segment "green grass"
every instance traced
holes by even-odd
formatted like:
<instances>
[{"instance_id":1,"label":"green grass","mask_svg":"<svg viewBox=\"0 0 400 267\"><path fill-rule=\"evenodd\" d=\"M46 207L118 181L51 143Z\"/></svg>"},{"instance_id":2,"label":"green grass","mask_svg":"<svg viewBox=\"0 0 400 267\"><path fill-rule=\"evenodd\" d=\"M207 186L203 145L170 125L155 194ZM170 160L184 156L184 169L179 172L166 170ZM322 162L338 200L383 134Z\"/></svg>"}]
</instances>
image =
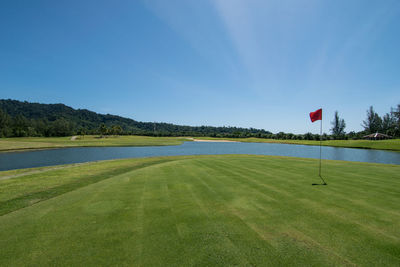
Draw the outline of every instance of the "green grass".
<instances>
[{"instance_id":1,"label":"green grass","mask_svg":"<svg viewBox=\"0 0 400 267\"><path fill-rule=\"evenodd\" d=\"M169 266L174 265L224 266L228 265L289 266L335 266L339 265L380 266L400 266L400 166L334 161L323 161L323 174L329 186L310 186L314 182L319 182L317 175L318 160L267 156L228 155L224 156L203 156L171 157L119 160L55 167L0 172L0 266L89 265Z\"/></svg>"},{"instance_id":2,"label":"green grass","mask_svg":"<svg viewBox=\"0 0 400 267\"><path fill-rule=\"evenodd\" d=\"M387 150L400 151L400 139L391 139L389 140L336 140L322 141L322 145L325 146L340 147L355 148L372 149ZM281 143L288 144L311 145L315 145L319 146L320 141L306 140L280 140L274 139L252 138L222 138L223 140L227 140L243 142L266 143ZM221 138L203 137L198 137L195 139L204 140L221 140Z\"/></svg>"},{"instance_id":3,"label":"green grass","mask_svg":"<svg viewBox=\"0 0 400 267\"><path fill-rule=\"evenodd\" d=\"M18 150L41 149L73 147L90 147L113 146L149 146L172 145L178 145L187 140L186 138L174 137L158 137L136 136L112 136L105 138L98 138L98 136L83 136L85 137L80 137L76 140L71 140L71 137L37 137L15 138L0 138L0 151L14 151Z\"/></svg>"}]
</instances>

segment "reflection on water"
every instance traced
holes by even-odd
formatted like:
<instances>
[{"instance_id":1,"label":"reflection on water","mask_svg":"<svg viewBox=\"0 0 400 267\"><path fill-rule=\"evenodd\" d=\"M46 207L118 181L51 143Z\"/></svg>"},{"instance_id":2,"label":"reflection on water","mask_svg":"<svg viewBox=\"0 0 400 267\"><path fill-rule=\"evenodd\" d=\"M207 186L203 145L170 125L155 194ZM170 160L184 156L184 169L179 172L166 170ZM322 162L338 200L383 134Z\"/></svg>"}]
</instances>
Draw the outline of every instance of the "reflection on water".
<instances>
[{"instance_id":1,"label":"reflection on water","mask_svg":"<svg viewBox=\"0 0 400 267\"><path fill-rule=\"evenodd\" d=\"M341 160L343 158L344 154L344 150L339 148L340 149L332 147L332 159L339 160Z\"/></svg>"},{"instance_id":2,"label":"reflection on water","mask_svg":"<svg viewBox=\"0 0 400 267\"><path fill-rule=\"evenodd\" d=\"M80 148L73 148L46 150L25 152L0 153L0 170L5 170L34 167L85 162L110 159L144 157L186 155L234 154L244 154L267 155L287 156L309 158L319 158L319 146L313 146L282 144L254 143L247 143L233 142L229 143L201 142L187 142L178 146L136 147L102 147ZM345 148L323 147L322 152L323 159L382 163L393 164L400 164L400 153L396 152L377 150L355 149Z\"/></svg>"}]
</instances>

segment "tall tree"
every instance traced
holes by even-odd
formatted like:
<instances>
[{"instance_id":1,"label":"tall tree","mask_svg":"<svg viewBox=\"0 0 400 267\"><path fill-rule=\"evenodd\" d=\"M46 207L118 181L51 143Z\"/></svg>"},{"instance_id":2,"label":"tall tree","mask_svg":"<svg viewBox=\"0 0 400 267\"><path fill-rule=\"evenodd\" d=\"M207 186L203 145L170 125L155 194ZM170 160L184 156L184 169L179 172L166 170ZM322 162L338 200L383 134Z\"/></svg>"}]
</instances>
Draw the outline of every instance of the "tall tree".
<instances>
[{"instance_id":1,"label":"tall tree","mask_svg":"<svg viewBox=\"0 0 400 267\"><path fill-rule=\"evenodd\" d=\"M396 119L393 113L388 113L383 116L382 125L382 132L391 136L393 136L395 133L396 123Z\"/></svg>"},{"instance_id":2,"label":"tall tree","mask_svg":"<svg viewBox=\"0 0 400 267\"><path fill-rule=\"evenodd\" d=\"M396 109L391 109L391 115L393 116L394 124L394 131L393 135L399 137L400 137L400 104L398 104Z\"/></svg>"},{"instance_id":3,"label":"tall tree","mask_svg":"<svg viewBox=\"0 0 400 267\"><path fill-rule=\"evenodd\" d=\"M367 116L366 120L363 121L362 126L363 126L366 133L368 134L375 133L381 131L382 127L382 120L378 114L374 111L373 106L370 106L369 110L367 110Z\"/></svg>"},{"instance_id":4,"label":"tall tree","mask_svg":"<svg viewBox=\"0 0 400 267\"><path fill-rule=\"evenodd\" d=\"M99 128L99 131L102 136L107 135L109 131L107 127L104 123L102 123Z\"/></svg>"},{"instance_id":5,"label":"tall tree","mask_svg":"<svg viewBox=\"0 0 400 267\"><path fill-rule=\"evenodd\" d=\"M71 123L65 119L61 117L53 122L52 124L51 131L51 135L54 136L68 136L73 134L72 127Z\"/></svg>"},{"instance_id":6,"label":"tall tree","mask_svg":"<svg viewBox=\"0 0 400 267\"><path fill-rule=\"evenodd\" d=\"M123 130L121 126L119 125L114 125L111 127L111 131L113 135L119 135L121 134Z\"/></svg>"},{"instance_id":7,"label":"tall tree","mask_svg":"<svg viewBox=\"0 0 400 267\"><path fill-rule=\"evenodd\" d=\"M25 116L18 114L13 120L13 131L14 136L19 137L23 137L28 136L28 131L29 123Z\"/></svg>"},{"instance_id":8,"label":"tall tree","mask_svg":"<svg viewBox=\"0 0 400 267\"><path fill-rule=\"evenodd\" d=\"M78 134L79 136L80 134L83 139L85 135L86 135L87 131L87 129L83 127L82 127L78 130L77 134Z\"/></svg>"},{"instance_id":9,"label":"tall tree","mask_svg":"<svg viewBox=\"0 0 400 267\"><path fill-rule=\"evenodd\" d=\"M35 119L34 126L36 131L39 137L40 136L49 136L50 134L50 129L49 122L47 120L41 119L37 119L36 121Z\"/></svg>"},{"instance_id":10,"label":"tall tree","mask_svg":"<svg viewBox=\"0 0 400 267\"><path fill-rule=\"evenodd\" d=\"M331 122L332 126L331 130L332 134L335 139L343 138L345 134L345 132L344 130L346 126L344 119L341 119L338 114L338 111L335 111L334 120Z\"/></svg>"},{"instance_id":11,"label":"tall tree","mask_svg":"<svg viewBox=\"0 0 400 267\"><path fill-rule=\"evenodd\" d=\"M10 136L12 131L10 127L10 116L1 109L0 110L0 137L6 137Z\"/></svg>"}]
</instances>

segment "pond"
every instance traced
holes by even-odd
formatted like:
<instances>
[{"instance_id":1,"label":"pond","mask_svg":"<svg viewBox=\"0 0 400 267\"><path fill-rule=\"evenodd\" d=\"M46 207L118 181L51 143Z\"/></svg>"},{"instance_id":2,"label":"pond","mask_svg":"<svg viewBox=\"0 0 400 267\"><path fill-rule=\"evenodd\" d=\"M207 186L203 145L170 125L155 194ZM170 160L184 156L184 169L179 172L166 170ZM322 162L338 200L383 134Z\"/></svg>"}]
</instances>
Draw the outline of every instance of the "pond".
<instances>
[{"instance_id":1,"label":"pond","mask_svg":"<svg viewBox=\"0 0 400 267\"><path fill-rule=\"evenodd\" d=\"M6 170L46 166L114 159L163 156L190 155L242 154L268 155L287 156L307 158L319 158L319 146L294 145L286 144L258 143L231 142L227 143L207 142L186 142L181 145L175 146L129 147L87 147L58 149L20 152L0 153L0 171ZM400 153L388 151L329 147L322 147L322 159L368 162L394 164L400 164Z\"/></svg>"}]
</instances>

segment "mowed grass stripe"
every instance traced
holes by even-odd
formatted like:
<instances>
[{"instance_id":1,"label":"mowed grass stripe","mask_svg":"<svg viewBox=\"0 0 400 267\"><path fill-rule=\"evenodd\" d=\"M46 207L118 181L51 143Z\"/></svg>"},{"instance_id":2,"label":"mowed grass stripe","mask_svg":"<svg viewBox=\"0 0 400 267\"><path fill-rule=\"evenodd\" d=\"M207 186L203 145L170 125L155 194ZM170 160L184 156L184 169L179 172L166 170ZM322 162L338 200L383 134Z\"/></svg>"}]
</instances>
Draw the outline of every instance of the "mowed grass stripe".
<instances>
[{"instance_id":1,"label":"mowed grass stripe","mask_svg":"<svg viewBox=\"0 0 400 267\"><path fill-rule=\"evenodd\" d=\"M318 213L326 213L324 214L326 218L318 218L318 220L313 222L310 222L310 224L317 224L317 222L322 222L323 220L327 220L324 223L329 225L330 220L335 220L337 221L339 219L344 221L340 223L346 224L347 219L344 217L339 216L339 218L334 218L337 217L340 212L339 210L337 214L328 213L324 212L329 205L325 206L323 205L319 205L318 202L314 201L312 202L313 206L310 206L303 202L296 206L296 202L288 203L286 201L282 201L282 204L289 207L294 207L302 213L308 214L306 213L308 213L317 207L318 209ZM315 218L318 216L312 216L315 214L310 214L309 218ZM287 216L283 214L282 213L282 217L287 218ZM231 177L235 177L234 176L231 171L231 174L230 172ZM349 233L350 235L353 230L355 229L351 229ZM233 168L229 167L231 168L225 168L230 170ZM341 247L340 243L339 245L339 249ZM284 199L287 200L291 198L289 198ZM294 211L290 211L291 214ZM306 218L302 218L303 221ZM340 227L338 231L341 231ZM351 220L349 223L352 224ZM218 187L216 188L220 188L222 187Z\"/></svg>"},{"instance_id":2,"label":"mowed grass stripe","mask_svg":"<svg viewBox=\"0 0 400 267\"><path fill-rule=\"evenodd\" d=\"M327 186L310 186L316 179L317 161L292 158L260 156L231 155L227 156L201 156L122 160L113 162L115 169L120 162L122 168L140 164L144 161L161 161L156 164L128 171L76 189L13 212L0 216L0 265L127 265L142 266L179 265L183 266L198 265L216 266L221 265L303 266L368 265L395 266L400 264L400 221L396 207L400 205L399 187L375 186L379 177L387 182L400 180L400 166L352 163L329 161L324 162L326 169L332 169ZM101 163L95 163L75 168L80 170L101 169ZM68 172L63 172L66 183L71 181ZM358 174L353 176L349 170Z\"/></svg>"},{"instance_id":3,"label":"mowed grass stripe","mask_svg":"<svg viewBox=\"0 0 400 267\"><path fill-rule=\"evenodd\" d=\"M356 204L357 199L353 198L355 194L358 198L363 197L363 193L371 189L379 195L385 193L385 200L386 208L388 202L394 204L394 209L384 209L387 211L394 214L400 215L397 211L399 207L395 200L399 199L399 193L396 189L396 183L385 183L381 181L380 184L386 184L387 185L378 190L379 184L373 183L368 183L370 177L367 179L362 179L367 176L366 172L364 175L354 174L350 168L348 169L339 171L327 170L325 175L325 179L332 183L328 190L320 190L317 186L315 193L321 193L320 198L328 199L330 205L341 204L345 207L349 206L346 204ZM297 196L299 196L305 192L301 187L293 186L292 178L306 176L303 174L309 174L304 181L307 185L307 183L318 179L316 170L312 169L311 173L308 173L308 170L300 166L294 169L295 164L291 164L292 174L286 170L280 170L280 172L286 172L287 175L276 176L274 180L275 181L282 179L284 183L291 186L286 190L294 191ZM250 173L259 173L263 174L268 173L268 169L263 172L257 171L256 166L264 163L253 159L253 161L247 162L245 167L238 165L237 169L244 169ZM370 194L368 198L364 198L360 200L374 200L367 204L368 208L373 208L376 200L377 201L383 200L380 198L372 199ZM353 194L349 195L346 189L351 185ZM268 168L278 169L279 165L270 164ZM393 201L388 201L388 195L393 196ZM354 163L349 163L343 162L342 165L350 164L354 167ZM226 167L230 169L233 167L232 164ZM333 197L334 201L330 201ZM331 176L333 180L330 181ZM334 199L339 197L341 199Z\"/></svg>"},{"instance_id":4,"label":"mowed grass stripe","mask_svg":"<svg viewBox=\"0 0 400 267\"><path fill-rule=\"evenodd\" d=\"M0 191L0 216L8 213L60 195L77 189L106 179L114 177L127 172L167 161L171 161L171 159L148 159L133 163L125 160L123 167L120 163L116 168L114 161L106 162L102 164L108 164L108 168L104 168L100 171L92 173L88 173L87 166L81 167L83 166L76 167L77 171L67 179L57 178L62 175L68 175L68 172L72 172L74 171L64 169L55 171L55 174L50 175L51 179L44 179L37 173L8 181L0 181L1 190ZM23 184L25 180L29 180L25 183L29 186L24 185L25 191L17 187L21 185L21 179ZM13 191L8 191L11 186ZM53 182L56 178L58 182Z\"/></svg>"},{"instance_id":5,"label":"mowed grass stripe","mask_svg":"<svg viewBox=\"0 0 400 267\"><path fill-rule=\"evenodd\" d=\"M270 238L266 239L270 242L276 243L275 242L272 238L273 237L273 233L268 233L259 230L262 228L257 228L254 224L248 223L249 226L260 236L264 237L266 236ZM254 208L250 207L255 203L251 203L246 196L240 198L240 201L235 205L244 205L247 212L253 210ZM263 223L265 221L271 221L271 218L265 217L263 218L262 214L266 214L264 209L260 209L262 213L258 213L253 217L262 218ZM233 212L243 220L243 210L238 209L234 207ZM320 260L316 257L311 256L313 255L307 255L308 261L311 262L313 261ZM305 258L303 257L297 261L300 265L305 264L305 262L301 260ZM292 255L288 255L288 258L293 258L294 254ZM253 192L249 192L249 195L253 195ZM288 254L287 252L280 254L283 255ZM216 179L215 181L220 181L220 179ZM269 200L269 197L265 198ZM228 203L230 202L228 197ZM229 176L232 178L232 175ZM219 188L218 186L215 187ZM260 207L259 205L258 208Z\"/></svg>"},{"instance_id":6,"label":"mowed grass stripe","mask_svg":"<svg viewBox=\"0 0 400 267\"><path fill-rule=\"evenodd\" d=\"M144 238L138 240L144 224L143 218L136 212L141 204L142 194L147 182L147 172L133 171L84 187L36 205L16 212L5 215L0 218L0 226L2 226L2 219L8 220L19 214L25 214L24 220L18 220L18 225L8 225L1 234L15 232L15 228L24 228L15 236L0 237L6 244L13 241L21 244L16 247L5 246L2 252L5 260L17 250L23 254L26 262L35 262L39 265L57 265L58 258L63 258L64 265L80 265L84 264L93 265L102 265L128 263L136 263L140 258L141 248ZM43 214L35 213L35 209L43 210ZM36 255L47 255L36 260ZM36 234L32 236L28 233ZM35 233L39 229L39 233Z\"/></svg>"},{"instance_id":7,"label":"mowed grass stripe","mask_svg":"<svg viewBox=\"0 0 400 267\"><path fill-rule=\"evenodd\" d=\"M157 165L157 175L147 174L146 189L144 199L144 234L146 238L143 241L143 249L144 257L143 266L152 266L156 264L160 265L163 261L163 255L169 260L164 263L167 265L173 264L179 253L179 245L178 236L174 220L168 201L168 197L163 187L163 173ZM158 254L153 254L154 251L163 251L163 253ZM153 215L157 213L157 217ZM178 248L175 250L171 248Z\"/></svg>"},{"instance_id":8,"label":"mowed grass stripe","mask_svg":"<svg viewBox=\"0 0 400 267\"><path fill-rule=\"evenodd\" d=\"M344 197L332 192L328 192L328 190L318 191L324 194L317 197L325 202L323 203L311 202L304 198L305 197L304 192L308 195L307 190L301 187L295 186L291 188L297 188L296 193L297 199L305 204L304 202L307 202L312 205L319 208L322 207L324 211L331 212L331 209L327 209L326 206L333 207L337 210L336 216L340 216L345 217L345 220L352 220L357 223L361 219L369 219L364 222L369 224L363 224L361 225L367 228L375 228L374 230L377 232L381 232L379 228L375 226L384 220L389 218L382 217L382 210L389 214L385 217L390 217L397 216L400 221L399 214L387 209L379 208L377 211L375 206L369 205L360 205L356 200L352 200L350 196ZM400 233L397 231L392 231L391 235L387 235L388 238L394 238L399 239L395 236ZM251 173L253 172L251 169L245 168L245 172ZM329 188L335 190L335 184ZM364 211L362 217L360 215L360 210ZM227 168L231 169L233 166L228 165ZM355 211L354 206L358 207ZM290 175L287 180L290 180ZM227 165L226 163L223 164Z\"/></svg>"},{"instance_id":9,"label":"mowed grass stripe","mask_svg":"<svg viewBox=\"0 0 400 267\"><path fill-rule=\"evenodd\" d=\"M328 190L319 190L319 188L315 188L314 194L319 194L319 199L324 199L326 203L324 205L334 206L340 208L350 211L355 206L357 206L357 212L360 208L365 210L365 214L369 214L370 218L368 219L378 219L380 212L385 211L392 215L399 216L398 209L398 205L395 200L398 199L398 192L396 197L393 201L394 209L389 209L385 206L384 208L378 207L374 201L370 201L369 203L360 203L365 200L360 198L361 194L357 191L359 182L348 184L353 187L353 194L349 195L345 189L349 185L342 185L345 182L334 180ZM300 168L294 171L295 173L291 175L281 176L286 180L281 182L283 182L290 185L290 190L295 192L296 196L300 199L305 194L309 193L301 187L295 186L293 185L292 178L298 176L298 173L304 173L307 171ZM257 164L263 164L260 162L255 161L251 163L248 163L246 168L244 168L245 172L252 173L261 173L255 169ZM386 188L385 193L392 191L395 187ZM353 176L350 172L350 176L345 177L349 180L354 180ZM341 177L347 173L338 173L337 176ZM227 169L232 169L233 165L227 165ZM318 179L314 173L314 177L310 173L310 177ZM368 189L362 189L363 191L367 190L371 191L369 186ZM244 169L241 166L236 169ZM279 175L276 177L278 178L273 180L279 180ZM384 201L392 200L386 198ZM376 190L376 186L374 185L373 189ZM310 181L304 181L306 184ZM370 194L368 199L371 200ZM281 172L287 172L286 170ZM379 191L377 194L381 194Z\"/></svg>"},{"instance_id":10,"label":"mowed grass stripe","mask_svg":"<svg viewBox=\"0 0 400 267\"><path fill-rule=\"evenodd\" d=\"M230 208L227 204L222 194L218 194L212 186L207 182L207 178L210 174L201 167L192 164L189 169L186 165L184 172L190 174L189 178L194 184L196 199L203 203L203 207L206 211L210 220L213 224L212 228L216 230L219 236L223 236L231 249L230 251L225 251L217 250L220 258L221 262L215 262L216 265L222 264L226 261L231 258L235 259L239 256L247 261L251 265L267 264L272 265L282 264L281 259L270 243L259 237L259 235L243 222L241 218L229 210ZM214 176L216 180L222 177L218 172ZM230 193L227 190L224 194Z\"/></svg>"},{"instance_id":11,"label":"mowed grass stripe","mask_svg":"<svg viewBox=\"0 0 400 267\"><path fill-rule=\"evenodd\" d=\"M225 190L221 192L218 191L214 194L224 196L225 204L224 210L239 218L245 224L260 238L268 242L274 249L274 253L266 253L273 259L270 265L294 265L303 266L306 264L329 265L332 260L332 253L326 253L322 254L319 248L315 248L311 251L308 247L305 251L302 244L291 244L289 241L281 239L281 234L277 235L279 227L274 223L275 218L269 214L275 210L273 207L269 212L259 208L263 205L272 206L263 203L255 208L254 203L260 200L252 200L253 192L249 191L248 194L241 195L239 190L244 184L235 184L232 174L228 175L226 180L219 177L215 179L210 168L210 174L205 176L210 184L215 183L222 183L224 186L231 185L233 190L228 195ZM255 246L249 245L245 247L249 250L253 250ZM212 188L221 188L220 185L213 185ZM213 168L220 164L213 162ZM280 203L276 208L279 209L283 203ZM262 261L255 265L263 265ZM272 257L274 254L279 256ZM340 258L342 263L344 260ZM264 199L270 199L268 197ZM260 257L254 257L257 259Z\"/></svg>"},{"instance_id":12,"label":"mowed grass stripe","mask_svg":"<svg viewBox=\"0 0 400 267\"><path fill-rule=\"evenodd\" d=\"M220 265L226 263L227 258L231 262L242 265L247 265L248 263L246 259L220 228L201 200L193 194L194 179L189 175L181 175L182 172L186 173L186 170L184 169L185 163L180 161L168 166L168 169L164 166L166 173L178 178L165 180L168 184L168 188L170 189L171 203L173 206L180 240L183 244L181 253L184 256L179 258L187 261L179 263L183 265L193 265L201 261L205 265ZM220 257L216 258L207 256L214 254L217 250ZM191 242L194 239L198 241L189 246L185 245Z\"/></svg>"},{"instance_id":13,"label":"mowed grass stripe","mask_svg":"<svg viewBox=\"0 0 400 267\"><path fill-rule=\"evenodd\" d=\"M196 206L196 200L192 198L193 195L188 191L184 189L188 187L182 185L188 182L192 183L193 181L190 177L190 180L184 179L186 180L179 179L177 184L175 182L170 186L178 189L180 188L184 190L176 192L178 191L173 190L170 195L182 196L173 203L178 207L190 203L189 209L185 208L181 213L176 213L175 218L179 219L179 224L177 228L180 229L180 239L183 239L185 233L186 233L186 239L182 244L187 244L188 238L192 239L194 238L193 233L196 233L198 242L195 246L183 246L182 251L191 256L183 259L191 259L187 264L193 264L197 261L201 261L206 265L223 265L233 261L235 264L244 265L249 265L247 260L242 251L238 249L226 233L221 229L220 224L216 222L216 218L208 213L198 212L198 208L193 210ZM175 175L179 175L181 168L174 163L174 166L169 165L168 173ZM207 257L203 257L208 254L214 254L218 252L219 258ZM197 253L203 249L203 253L199 253L200 257L192 259L192 255ZM187 225L193 225L195 222L198 226L188 231ZM192 216L187 216L188 212L195 216L197 223L193 220ZM161 168L165 169L167 167L164 166ZM206 231L206 235L204 235L204 231Z\"/></svg>"}]
</instances>

